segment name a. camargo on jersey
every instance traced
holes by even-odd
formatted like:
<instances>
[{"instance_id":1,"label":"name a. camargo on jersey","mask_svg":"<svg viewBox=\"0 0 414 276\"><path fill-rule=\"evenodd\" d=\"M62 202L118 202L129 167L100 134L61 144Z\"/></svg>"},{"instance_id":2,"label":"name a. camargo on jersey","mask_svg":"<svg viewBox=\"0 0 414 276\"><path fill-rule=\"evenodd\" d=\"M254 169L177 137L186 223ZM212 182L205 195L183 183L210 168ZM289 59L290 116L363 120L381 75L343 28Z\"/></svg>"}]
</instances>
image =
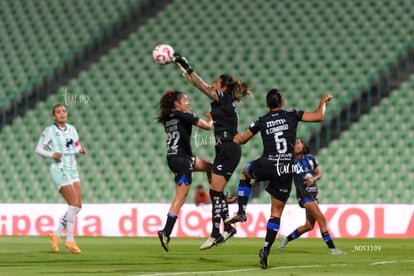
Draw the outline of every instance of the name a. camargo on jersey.
<instances>
[{"instance_id":1,"label":"name a. camargo on jersey","mask_svg":"<svg viewBox=\"0 0 414 276\"><path fill-rule=\"evenodd\" d=\"M289 128L287 124L285 124L280 126L274 127L273 127L266 129L266 134L270 134L275 133L279 131L287 130Z\"/></svg>"}]
</instances>

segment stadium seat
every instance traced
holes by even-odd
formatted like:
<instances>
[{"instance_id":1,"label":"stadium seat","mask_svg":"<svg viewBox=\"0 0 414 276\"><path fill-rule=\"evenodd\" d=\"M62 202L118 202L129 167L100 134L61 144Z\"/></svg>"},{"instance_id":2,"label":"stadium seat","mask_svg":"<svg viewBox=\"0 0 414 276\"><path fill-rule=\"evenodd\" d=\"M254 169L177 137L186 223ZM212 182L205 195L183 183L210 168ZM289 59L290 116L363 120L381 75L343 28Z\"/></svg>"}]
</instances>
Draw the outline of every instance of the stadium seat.
<instances>
[{"instance_id":1,"label":"stadium seat","mask_svg":"<svg viewBox=\"0 0 414 276\"><path fill-rule=\"evenodd\" d=\"M341 163L344 170L349 172L340 177L341 181L345 183L362 180L364 184L364 189L353 198L349 199L349 202L400 203L412 203L413 199L405 196L404 192L410 189L410 181L414 176L408 167L413 162L410 154L404 154L412 145L410 136L406 134L409 126L404 123L410 116L411 112L398 112L397 109L412 109L410 102L404 103L400 99L409 98L408 93L414 89L414 78L412 78L398 90L393 91L388 99L383 101L368 114L363 116L358 124L353 125L349 130L343 133L341 145L332 144L326 149L319 152L318 157L321 163L326 158L327 164L336 163ZM347 193L347 189L342 189L336 198L331 198L328 202L338 202ZM322 179L337 179L335 171L324 171L325 175ZM342 151L337 148L348 147L353 151ZM388 114L398 114L398 120ZM358 144L350 142L359 140ZM363 141L360 137L366 137ZM378 135L371 135L373 133Z\"/></svg>"},{"instance_id":2,"label":"stadium seat","mask_svg":"<svg viewBox=\"0 0 414 276\"><path fill-rule=\"evenodd\" d=\"M124 15L128 13L130 8L140 4L140 0L132 2L128 0L114 1L100 1L98 5L94 0L80 5L77 0L69 2L61 0L55 1L40 0L35 3L28 1L21 1L5 0L0 3L0 34L2 38L2 53L7 59L2 63L5 71L9 72L9 78L4 79L0 91L0 108L8 105L14 100L8 98L3 94L5 90L12 90L17 99L21 96L25 89L35 82L52 73L54 69L62 65L62 61L72 56L83 47L92 42L92 38L97 35L110 25L115 23Z\"/></svg>"}]
</instances>

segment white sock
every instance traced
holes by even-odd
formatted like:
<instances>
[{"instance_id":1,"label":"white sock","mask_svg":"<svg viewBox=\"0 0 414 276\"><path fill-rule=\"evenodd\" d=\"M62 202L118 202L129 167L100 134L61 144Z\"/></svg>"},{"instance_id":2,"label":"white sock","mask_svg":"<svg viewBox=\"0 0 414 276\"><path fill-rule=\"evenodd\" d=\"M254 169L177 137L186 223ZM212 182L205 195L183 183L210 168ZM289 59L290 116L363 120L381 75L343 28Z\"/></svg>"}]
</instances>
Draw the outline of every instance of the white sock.
<instances>
[{"instance_id":1,"label":"white sock","mask_svg":"<svg viewBox=\"0 0 414 276\"><path fill-rule=\"evenodd\" d=\"M68 212L65 212L65 213L60 222L56 231L56 235L59 237L63 236L62 235L63 230L66 228L67 224L67 220Z\"/></svg>"},{"instance_id":2,"label":"white sock","mask_svg":"<svg viewBox=\"0 0 414 276\"><path fill-rule=\"evenodd\" d=\"M69 206L68 209L66 219L67 221L66 226L67 232L66 241L69 242L70 242L74 241L74 236L73 232L76 214L82 209L75 206Z\"/></svg>"}]
</instances>

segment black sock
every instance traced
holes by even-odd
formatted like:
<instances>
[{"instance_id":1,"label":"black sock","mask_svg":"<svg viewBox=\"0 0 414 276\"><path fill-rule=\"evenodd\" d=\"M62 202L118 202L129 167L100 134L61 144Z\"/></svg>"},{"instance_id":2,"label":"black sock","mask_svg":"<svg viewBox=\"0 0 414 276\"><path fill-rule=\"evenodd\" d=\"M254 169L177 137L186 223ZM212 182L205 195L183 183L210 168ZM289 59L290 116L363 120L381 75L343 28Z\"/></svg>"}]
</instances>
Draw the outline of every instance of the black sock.
<instances>
[{"instance_id":1,"label":"black sock","mask_svg":"<svg viewBox=\"0 0 414 276\"><path fill-rule=\"evenodd\" d=\"M177 218L177 216L173 214L169 213L168 212L167 219L164 229L163 229L168 237L170 236L176 222Z\"/></svg>"},{"instance_id":2,"label":"black sock","mask_svg":"<svg viewBox=\"0 0 414 276\"><path fill-rule=\"evenodd\" d=\"M270 250L275 240L280 227L280 218L278 217L270 217L270 218L267 223L267 229L266 233L264 246L264 250L267 254L267 256L270 252Z\"/></svg>"},{"instance_id":3,"label":"black sock","mask_svg":"<svg viewBox=\"0 0 414 276\"><path fill-rule=\"evenodd\" d=\"M326 232L322 233L322 237L327 245L329 249L335 248L334 242L333 241L331 237L328 232L327 230Z\"/></svg>"},{"instance_id":4,"label":"black sock","mask_svg":"<svg viewBox=\"0 0 414 276\"><path fill-rule=\"evenodd\" d=\"M302 234L301 232L300 234L296 228L287 238L288 241L290 241L300 237Z\"/></svg>"},{"instance_id":5,"label":"black sock","mask_svg":"<svg viewBox=\"0 0 414 276\"><path fill-rule=\"evenodd\" d=\"M210 189L209 193L212 204L212 228L211 237L219 237L220 235L220 228L221 222L222 216L221 218L222 212L222 192L215 191L211 189Z\"/></svg>"},{"instance_id":6,"label":"black sock","mask_svg":"<svg viewBox=\"0 0 414 276\"><path fill-rule=\"evenodd\" d=\"M221 217L223 221L224 222L228 217L229 219L229 212L228 205L226 197L224 193L221 193L222 198L221 201L221 209L222 207ZM229 224L224 223L224 231L228 231L232 229L233 227Z\"/></svg>"},{"instance_id":7,"label":"black sock","mask_svg":"<svg viewBox=\"0 0 414 276\"><path fill-rule=\"evenodd\" d=\"M251 193L251 186L250 181L246 180L240 180L239 182L237 194L238 196L237 201L238 199L238 205L239 209L238 210L238 214L245 214L248 202L249 197Z\"/></svg>"}]
</instances>

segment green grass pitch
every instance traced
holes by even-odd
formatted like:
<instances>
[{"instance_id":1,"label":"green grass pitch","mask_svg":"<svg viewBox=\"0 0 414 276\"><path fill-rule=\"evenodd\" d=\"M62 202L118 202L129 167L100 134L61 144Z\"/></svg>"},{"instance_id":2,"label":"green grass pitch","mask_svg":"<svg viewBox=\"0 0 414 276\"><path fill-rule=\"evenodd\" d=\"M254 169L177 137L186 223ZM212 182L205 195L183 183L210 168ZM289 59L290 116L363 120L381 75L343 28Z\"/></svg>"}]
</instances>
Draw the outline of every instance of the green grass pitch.
<instances>
[{"instance_id":1,"label":"green grass pitch","mask_svg":"<svg viewBox=\"0 0 414 276\"><path fill-rule=\"evenodd\" d=\"M263 246L263 239L241 238L233 238L223 245L203 251L199 250L199 245L206 239L198 238L172 238L169 252L165 252L160 246L158 238L154 237L143 238L93 237L78 237L77 242L82 251L79 255L72 254L60 243L60 253L52 253L48 237L9 237L1 236L0 241L0 275L158 275L312 275L414 275L414 239L335 239L336 246L348 254L340 256L330 256L325 243L320 239L303 238L290 243L281 254L277 252L278 239L274 244L269 260L269 268L265 270L261 269L259 265L258 250Z\"/></svg>"}]
</instances>

